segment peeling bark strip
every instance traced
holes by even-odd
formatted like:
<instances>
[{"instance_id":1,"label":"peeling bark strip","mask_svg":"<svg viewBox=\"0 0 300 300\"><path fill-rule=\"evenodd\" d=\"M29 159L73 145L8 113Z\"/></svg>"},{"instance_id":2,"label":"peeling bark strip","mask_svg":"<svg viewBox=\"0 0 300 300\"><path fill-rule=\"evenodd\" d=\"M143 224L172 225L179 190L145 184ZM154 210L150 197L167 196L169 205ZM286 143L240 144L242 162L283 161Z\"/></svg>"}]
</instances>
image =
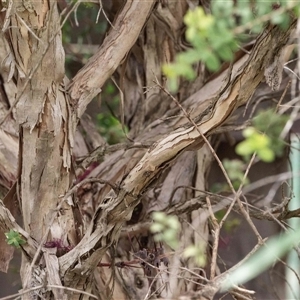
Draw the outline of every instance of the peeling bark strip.
<instances>
[{"instance_id":1,"label":"peeling bark strip","mask_svg":"<svg viewBox=\"0 0 300 300\"><path fill-rule=\"evenodd\" d=\"M78 73L72 80L68 87L72 101L72 105L77 109L77 116L81 117L86 108L87 104L101 91L101 88L105 82L114 72L125 57L136 41L148 17L155 2L155 0L140 0L136 1L132 0L128 0L120 13L117 17L116 21L108 34L99 50Z\"/></svg>"}]
</instances>

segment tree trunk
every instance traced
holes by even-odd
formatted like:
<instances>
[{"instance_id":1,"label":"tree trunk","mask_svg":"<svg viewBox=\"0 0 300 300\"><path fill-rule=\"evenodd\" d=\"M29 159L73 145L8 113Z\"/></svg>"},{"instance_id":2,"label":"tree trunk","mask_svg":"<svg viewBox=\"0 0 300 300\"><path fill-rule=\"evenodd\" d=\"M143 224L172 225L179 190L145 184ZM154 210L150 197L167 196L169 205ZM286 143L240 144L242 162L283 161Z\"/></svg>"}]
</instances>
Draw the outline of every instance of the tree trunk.
<instances>
[{"instance_id":1,"label":"tree trunk","mask_svg":"<svg viewBox=\"0 0 300 300\"><path fill-rule=\"evenodd\" d=\"M19 201L25 232L11 219L9 213L1 203L0 215L6 225L1 226L4 230L15 229L26 239L27 245L23 246L22 279L23 291L31 290L23 295L23 299L88 299L92 295L101 299L143 299L150 295L154 297L175 298L187 291L197 290L196 284L184 281L190 274L188 270L182 271L180 267L194 268L192 263L181 259L181 250L192 242L208 244L207 210L202 208L206 188L205 179L213 154L204 140L217 132L230 118L238 107L246 104L265 76L272 87L276 89L282 70L281 56L296 22L285 32L271 25L256 40L250 54L245 54L234 62L232 69L227 67L209 80L202 62L195 66L199 75L193 83L181 79L176 99L182 106L183 111L163 88L154 83L164 81L161 71L161 65L174 59L175 55L186 47L183 35L183 17L188 7L185 1L171 1L166 5L149 1L126 1L121 8L119 1L113 1L112 14L120 8L115 17L114 24L97 52L69 83L66 77L59 17L56 2L11 2L1 14L2 25L10 51L5 60L3 72L5 83L1 97L1 119L5 118L0 133L0 142L8 144L0 159L1 185L7 188L16 180L12 189ZM77 122L82 117L87 105L101 90L104 83L112 75L122 91L124 123L130 130L127 136L133 141L117 147L100 146L78 166L72 158ZM144 245L154 250L154 238L149 232L150 216L153 211L164 211L169 214L176 213L182 222L181 248L169 258L171 272L160 275L155 271L155 280L144 275L143 269L97 267L99 262L111 264L115 259L123 261L134 260L139 244L127 237L135 235ZM75 168L88 168L95 159L100 163L91 173L80 180L75 180ZM19 162L17 171L16 156L17 144L19 148ZM14 197L8 196L5 204L12 203ZM19 142L14 135L17 127ZM198 227L198 234L190 229ZM63 287L73 288L67 292ZM8 168L1 168L5 162ZM165 248L166 253L173 249Z\"/></svg>"},{"instance_id":2,"label":"tree trunk","mask_svg":"<svg viewBox=\"0 0 300 300\"><path fill-rule=\"evenodd\" d=\"M71 168L71 150L73 146L74 133L76 119L72 116L68 102L65 96L64 73L64 51L62 44L58 10L55 2L51 2L50 6L47 2L35 3L20 2L12 4L12 14L9 20L10 27L6 31L11 47L11 66L16 82L16 120L19 127L19 176L16 189L19 196L24 227L31 237L42 245L48 240L60 240L65 244L76 244L79 238L76 233L73 212L74 206L71 198L61 204L62 198L69 189L72 177ZM33 256L27 258L24 254L21 273L24 290L41 283L46 275L42 268L36 268ZM51 284L62 285L58 273L58 263L45 257L47 269L56 272L55 276L48 276L48 282ZM37 298L38 293L33 292L25 295L28 299ZM56 290L55 295L62 298L62 290ZM59 203L61 203L57 217L53 218Z\"/></svg>"}]
</instances>

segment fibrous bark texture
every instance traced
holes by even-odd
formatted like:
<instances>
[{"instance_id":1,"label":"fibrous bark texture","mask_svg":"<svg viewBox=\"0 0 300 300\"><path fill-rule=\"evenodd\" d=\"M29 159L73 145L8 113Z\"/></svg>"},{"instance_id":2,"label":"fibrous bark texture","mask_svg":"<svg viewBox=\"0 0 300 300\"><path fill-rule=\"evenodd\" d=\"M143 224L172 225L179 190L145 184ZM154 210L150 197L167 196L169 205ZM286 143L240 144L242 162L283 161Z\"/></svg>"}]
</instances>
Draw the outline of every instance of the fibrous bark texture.
<instances>
[{"instance_id":1,"label":"fibrous bark texture","mask_svg":"<svg viewBox=\"0 0 300 300\"><path fill-rule=\"evenodd\" d=\"M24 291L32 287L43 286L23 295L24 299L82 299L93 297L101 299L118 299L175 298L188 291L195 290L194 299L201 299L200 282L186 281L194 265L181 257L182 249L193 242L208 245L208 212L203 206L206 177L213 155L204 138L212 137L232 116L237 108L246 104L265 77L272 88L276 88L281 77L282 65L273 72L268 72L281 55L295 25L293 21L288 30L283 31L275 26L269 26L257 37L251 50L209 80L202 62L195 66L198 77L193 83L180 79L178 93L172 98L165 88L161 65L173 61L176 53L185 49L183 17L190 1L113 1L109 16L115 20L101 46L83 68L69 81L65 74L60 20L56 2L8 1L8 7L2 7L1 21L4 32L0 37L0 55L3 62L0 96L0 115L1 119L0 144L6 145L0 152L0 182L3 190L11 188L11 193L0 204L0 227L6 231L14 229L28 242L23 248L22 283ZM83 151L87 149L82 135L75 131L79 120L94 97L100 93L104 84L112 76L121 91L122 121L129 129L128 142L121 145L108 146L83 116L81 126L94 134L94 145L102 145L77 164L73 155L74 149L81 154L78 144L84 144ZM145 246L155 249L153 237L149 232L150 215L155 211L163 211L169 214L177 214L182 222L181 248L170 256L169 272L159 273L156 269L148 278L142 269L112 267L114 260L130 261L137 258L138 249L129 249L128 242L133 235ZM24 227L19 227L7 209L12 202L19 203ZM212 284L208 300L212 298L219 288L218 282ZM82 177L74 178L80 168L91 169ZM198 271L199 278L203 278L204 271ZM67 292L63 287L74 288ZM166 253L160 253L160 260Z\"/></svg>"}]
</instances>

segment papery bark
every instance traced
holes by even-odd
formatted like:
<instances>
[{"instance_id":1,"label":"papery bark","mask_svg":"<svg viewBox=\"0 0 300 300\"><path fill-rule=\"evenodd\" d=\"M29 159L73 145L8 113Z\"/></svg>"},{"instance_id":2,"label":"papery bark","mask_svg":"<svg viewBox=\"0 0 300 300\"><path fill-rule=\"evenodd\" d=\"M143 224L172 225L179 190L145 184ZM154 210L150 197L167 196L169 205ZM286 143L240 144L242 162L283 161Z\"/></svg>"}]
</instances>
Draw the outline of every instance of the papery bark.
<instances>
[{"instance_id":1,"label":"papery bark","mask_svg":"<svg viewBox=\"0 0 300 300\"><path fill-rule=\"evenodd\" d=\"M12 10L2 21L10 50L5 62L5 85L11 84L6 108L1 93L1 118L16 99L16 108L4 124L6 130L0 130L0 143L8 145L5 150L0 149L0 173L5 180L0 184L9 187L16 178L16 183L13 187L20 202L25 232L16 223L4 206L0 202L0 227L6 230L13 229L21 233L28 243L23 249L23 266L22 273L23 289L36 286L42 283L70 287L89 293L96 293L102 299L107 299L113 287L108 285L110 274L115 270L96 268L100 261L111 262L113 254L110 250L127 235L122 229L126 223L135 225L144 219L149 223L151 212L159 210L172 213L181 208L181 218L196 226L201 222L201 232L207 245L207 212L196 205L190 208L184 207L184 202L198 194L186 187L194 186L200 190L205 190L205 174L213 157L205 145L202 135L211 136L229 120L238 107L246 104L274 62L281 56L295 23L286 31L270 26L257 39L251 51L234 62L232 69L228 68L204 85L205 78L204 65L200 63L195 67L200 76L192 83L182 80L176 98L196 124L192 124L169 96L152 81L164 82L161 70L161 65L174 59L176 53L184 49L183 28L183 17L188 7L185 1L170 1L165 6L165 2L128 0L115 17L115 22L98 51L69 83L65 77L64 58L59 21L59 16L55 2L12 2ZM124 122L131 129L128 135L139 148L124 148L103 157L87 177L97 177L113 184L95 183L85 190L81 186L87 178L74 182L75 164L72 159L76 127L88 104L101 90L104 83L115 71L118 84L123 92ZM115 276L116 282L113 298L143 299L151 288L150 282L142 276L142 270L121 271ZM175 298L189 288L178 275L182 261L178 253L171 260L171 289L157 292L157 296ZM40 292L47 299L67 297L60 291L43 288L39 293L32 292L24 295L24 299L35 299ZM47 249L43 244L47 241L57 240L69 250L58 258L54 249ZM120 259L130 259L130 250L122 249L121 243L116 249ZM183 245L200 239L193 233L183 236ZM267 73L268 81L274 89L278 74ZM96 133L96 138L90 137L94 146L103 146L104 142ZM146 227L136 230L137 234L147 234L149 244L153 243ZM38 244L43 248L31 266ZM72 295L73 299L89 299L88 294L81 297L79 293ZM137 221L133 220L133 214L138 205L143 205L138 210ZM16 163L17 145L19 150L19 175ZM82 123L83 128L92 128L85 118ZM82 155L87 150L83 145L77 153ZM20 134L14 136L12 128L18 128ZM81 135L77 142L83 144ZM81 219L80 210L85 216ZM142 281L143 288L138 287Z\"/></svg>"}]
</instances>

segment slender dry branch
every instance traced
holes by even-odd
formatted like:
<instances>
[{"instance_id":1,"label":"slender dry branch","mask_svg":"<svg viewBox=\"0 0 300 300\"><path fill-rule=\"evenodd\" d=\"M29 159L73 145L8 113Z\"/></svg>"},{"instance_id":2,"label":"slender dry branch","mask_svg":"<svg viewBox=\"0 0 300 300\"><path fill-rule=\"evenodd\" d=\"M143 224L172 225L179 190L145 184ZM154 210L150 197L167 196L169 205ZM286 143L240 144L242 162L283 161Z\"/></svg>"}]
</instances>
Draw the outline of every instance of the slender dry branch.
<instances>
[{"instance_id":1,"label":"slender dry branch","mask_svg":"<svg viewBox=\"0 0 300 300\"><path fill-rule=\"evenodd\" d=\"M243 188L242 192L245 194L249 193L257 189L272 183L276 182L281 181L281 182L289 179L293 176L291 172L290 171L288 172L284 172L279 174L268 176L254 182L247 186ZM296 173L296 175L299 175L299 173Z\"/></svg>"},{"instance_id":2,"label":"slender dry branch","mask_svg":"<svg viewBox=\"0 0 300 300\"><path fill-rule=\"evenodd\" d=\"M214 238L212 250L212 254L210 270L210 279L212 279L215 277L217 266L218 249L219 245L220 234L221 226L218 222L218 221L213 212L209 197L206 197L208 207L213 228L214 228Z\"/></svg>"},{"instance_id":3,"label":"slender dry branch","mask_svg":"<svg viewBox=\"0 0 300 300\"><path fill-rule=\"evenodd\" d=\"M38 285L38 286L27 289L18 293L14 294L4 297L0 298L0 300L2 300L17 299L21 296L32 292L35 291L46 288L57 289L61 289L77 293L89 296L90 297L96 299L98 299L98 297L94 295L84 291L72 288L65 287L56 285Z\"/></svg>"}]
</instances>

